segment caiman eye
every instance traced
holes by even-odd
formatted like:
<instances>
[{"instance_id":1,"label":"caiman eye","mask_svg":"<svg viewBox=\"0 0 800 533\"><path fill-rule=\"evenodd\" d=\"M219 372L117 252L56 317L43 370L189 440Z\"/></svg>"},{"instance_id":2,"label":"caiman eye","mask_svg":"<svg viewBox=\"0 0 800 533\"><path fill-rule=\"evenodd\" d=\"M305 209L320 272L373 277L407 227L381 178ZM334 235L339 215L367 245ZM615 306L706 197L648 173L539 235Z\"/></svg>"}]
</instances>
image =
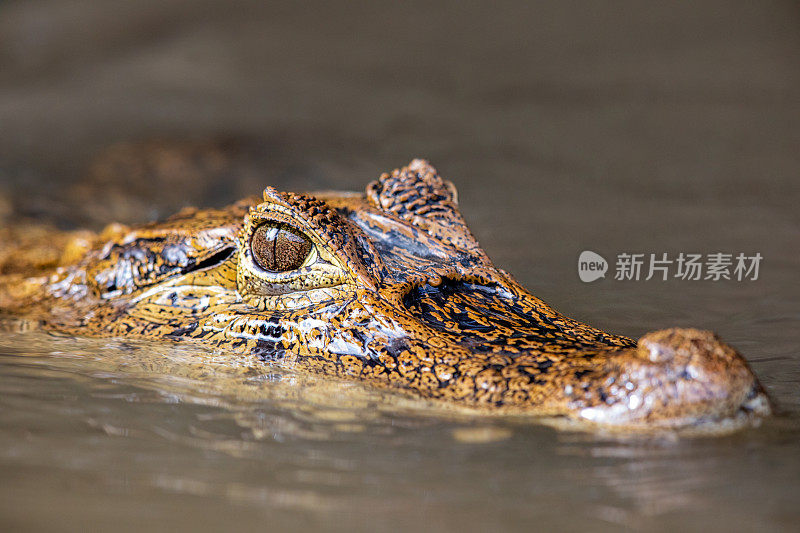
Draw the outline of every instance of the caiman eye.
<instances>
[{"instance_id":1,"label":"caiman eye","mask_svg":"<svg viewBox=\"0 0 800 533\"><path fill-rule=\"evenodd\" d=\"M362 250L348 226L349 222L323 202L312 197L286 193L267 188L264 193L264 202L250 208L244 218L237 244L236 279L237 293L244 304L261 311L273 311L302 308L339 298L352 297L358 286L372 287L372 277L358 269Z\"/></svg>"},{"instance_id":2,"label":"caiman eye","mask_svg":"<svg viewBox=\"0 0 800 533\"><path fill-rule=\"evenodd\" d=\"M273 211L272 220L250 215L246 218L240 243L237 270L237 288L245 303L260 310L298 308L331 297L336 287L348 282L348 275L338 259L317 236L293 223L282 213Z\"/></svg>"},{"instance_id":3,"label":"caiman eye","mask_svg":"<svg viewBox=\"0 0 800 533\"><path fill-rule=\"evenodd\" d=\"M270 272L286 272L298 269L303 265L311 252L313 245L307 237L295 229L285 225L277 225L266 223L256 228L253 232L250 244L252 255L255 263L264 270Z\"/></svg>"}]
</instances>

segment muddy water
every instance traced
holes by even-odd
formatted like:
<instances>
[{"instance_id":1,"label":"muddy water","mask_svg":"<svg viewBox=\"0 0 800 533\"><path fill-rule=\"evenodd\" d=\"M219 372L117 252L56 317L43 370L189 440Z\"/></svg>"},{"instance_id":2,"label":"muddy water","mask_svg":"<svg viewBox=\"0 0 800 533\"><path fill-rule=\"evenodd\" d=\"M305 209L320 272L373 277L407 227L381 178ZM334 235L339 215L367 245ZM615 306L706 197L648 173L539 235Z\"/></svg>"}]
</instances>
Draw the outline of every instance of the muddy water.
<instances>
[{"instance_id":1,"label":"muddy water","mask_svg":"<svg viewBox=\"0 0 800 533\"><path fill-rule=\"evenodd\" d=\"M714 329L745 355L780 409L780 415L754 429L716 439L625 438L561 431L537 424L460 415L348 384L299 376L276 369L231 367L192 347L3 333L0 339L0 525L5 529L79 529L90 526L124 529L284 529L478 531L492 529L794 530L800 518L800 256L800 180L800 82L798 12L792 3L673 5L662 8L623 2L602 10L577 4L495 3L475 6L410 4L227 5L173 0L130 7L128 3L5 2L0 8L0 194L13 202L18 216L97 226L112 217L135 222L163 215L183 204L218 205L272 184L288 189L357 189L378 174L417 156L427 156L458 186L463 213L489 255L557 309L576 318L631 337L670 324ZM577 278L577 256L588 248L613 261L618 253L760 253L764 257L757 281L615 281L612 274L588 285ZM146 179L111 177L88 161L111 143L155 138L188 139L232 150L233 171L218 173L210 183L168 170Z\"/></svg>"}]
</instances>

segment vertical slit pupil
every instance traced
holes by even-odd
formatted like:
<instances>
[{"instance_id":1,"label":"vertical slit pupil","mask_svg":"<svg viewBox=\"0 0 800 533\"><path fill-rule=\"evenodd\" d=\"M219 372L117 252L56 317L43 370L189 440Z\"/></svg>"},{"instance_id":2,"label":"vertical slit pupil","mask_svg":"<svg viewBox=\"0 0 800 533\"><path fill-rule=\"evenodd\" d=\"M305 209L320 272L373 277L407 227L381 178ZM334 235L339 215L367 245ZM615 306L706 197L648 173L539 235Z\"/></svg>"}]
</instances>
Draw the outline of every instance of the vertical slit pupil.
<instances>
[{"instance_id":1,"label":"vertical slit pupil","mask_svg":"<svg viewBox=\"0 0 800 533\"><path fill-rule=\"evenodd\" d=\"M285 272L299 268L308 256L313 245L307 237L293 228L283 225L277 225L266 223L256 228L251 238L251 249L254 260L258 266L267 271L276 272Z\"/></svg>"}]
</instances>

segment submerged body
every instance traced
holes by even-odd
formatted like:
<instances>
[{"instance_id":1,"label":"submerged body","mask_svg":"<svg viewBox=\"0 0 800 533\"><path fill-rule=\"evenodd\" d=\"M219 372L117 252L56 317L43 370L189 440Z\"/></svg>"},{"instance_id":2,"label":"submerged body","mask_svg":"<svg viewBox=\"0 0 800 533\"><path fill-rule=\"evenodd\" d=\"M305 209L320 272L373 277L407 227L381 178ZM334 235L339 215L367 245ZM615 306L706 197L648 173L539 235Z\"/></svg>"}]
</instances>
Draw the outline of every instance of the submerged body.
<instances>
[{"instance_id":1,"label":"submerged body","mask_svg":"<svg viewBox=\"0 0 800 533\"><path fill-rule=\"evenodd\" d=\"M262 198L246 199L224 209L187 209L164 221L135 228L112 225L100 234L62 233L17 239L13 253L9 246L0 283L0 309L4 314L22 316L51 330L80 335L174 339L191 338L218 349L305 371L356 379L423 397L496 412L557 416L617 427L668 428L769 414L769 401L742 357L708 331L672 329L649 333L637 341L598 330L561 315L520 286L509 274L495 267L468 230L457 208L456 190L425 161L418 160L369 184L365 194L325 192L307 196L267 189Z\"/></svg>"}]
</instances>

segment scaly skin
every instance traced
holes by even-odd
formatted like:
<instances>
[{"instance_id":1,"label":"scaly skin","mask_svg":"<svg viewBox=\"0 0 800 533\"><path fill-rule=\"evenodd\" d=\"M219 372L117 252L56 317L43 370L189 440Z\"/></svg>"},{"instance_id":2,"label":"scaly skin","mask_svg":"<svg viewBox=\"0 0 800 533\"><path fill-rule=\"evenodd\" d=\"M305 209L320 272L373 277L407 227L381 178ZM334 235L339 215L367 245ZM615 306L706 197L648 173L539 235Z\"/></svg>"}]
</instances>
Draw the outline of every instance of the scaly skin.
<instances>
[{"instance_id":1,"label":"scaly skin","mask_svg":"<svg viewBox=\"0 0 800 533\"><path fill-rule=\"evenodd\" d=\"M647 334L638 341L607 333L565 317L525 290L507 273L495 267L468 230L457 208L456 189L423 160L417 160L369 184L365 194L323 193L310 196L266 190L262 199L250 198L223 209L185 210L165 221L134 228L112 225L99 235L37 231L41 238L4 237L19 244L0 271L0 307L6 315L23 315L50 330L79 335L197 340L210 346L305 371L356 379L423 397L496 412L562 416L597 424L630 428L676 428L705 422L770 414L769 401L743 358L709 332L687 329L670 329ZM293 227L313 242L315 262L283 274L266 273L255 264L250 241L255 227L265 222Z\"/></svg>"}]
</instances>

